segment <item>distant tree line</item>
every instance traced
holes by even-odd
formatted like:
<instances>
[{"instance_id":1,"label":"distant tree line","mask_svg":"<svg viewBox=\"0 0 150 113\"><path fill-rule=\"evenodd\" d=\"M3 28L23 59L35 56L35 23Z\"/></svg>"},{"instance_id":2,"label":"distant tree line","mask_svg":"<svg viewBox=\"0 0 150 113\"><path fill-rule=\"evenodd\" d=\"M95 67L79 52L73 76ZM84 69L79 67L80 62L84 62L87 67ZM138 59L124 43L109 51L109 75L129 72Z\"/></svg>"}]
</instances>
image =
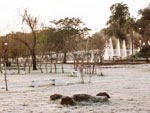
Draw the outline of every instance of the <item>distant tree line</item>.
<instances>
[{"instance_id":1,"label":"distant tree line","mask_svg":"<svg viewBox=\"0 0 150 113\"><path fill-rule=\"evenodd\" d=\"M86 52L93 49L98 49L97 58L99 55L102 60L106 45L106 41L111 37L119 38L121 41L126 40L127 44L127 47L129 47L129 42L132 42L132 56L133 54L133 45L141 48L141 51L146 59L147 63L148 61L150 47L149 43L150 39L150 5L143 9L140 9L139 12L140 18L136 19L135 17L130 16L129 8L128 8L127 4L121 3L117 3L110 6L111 15L106 23L107 27L94 34L91 36L88 34L90 29L86 27L83 21L79 18L69 18L67 17L63 19L50 21L51 26L38 28L37 26L40 24L37 17L33 17L28 11L29 10L25 9L23 14L21 15L23 23L29 27L31 31L30 33L20 32L12 32L4 36L0 36L0 61L4 58L11 58L17 61L19 57L31 57L32 59L33 70L37 70L37 56L51 55L54 51L56 54L63 53L64 58L62 64L67 62L66 56L68 52L72 52L81 50ZM8 42L7 49L3 43ZM75 54L73 57L76 58ZM141 40L141 42L138 41ZM7 57L6 54L4 54L7 53Z\"/></svg>"}]
</instances>

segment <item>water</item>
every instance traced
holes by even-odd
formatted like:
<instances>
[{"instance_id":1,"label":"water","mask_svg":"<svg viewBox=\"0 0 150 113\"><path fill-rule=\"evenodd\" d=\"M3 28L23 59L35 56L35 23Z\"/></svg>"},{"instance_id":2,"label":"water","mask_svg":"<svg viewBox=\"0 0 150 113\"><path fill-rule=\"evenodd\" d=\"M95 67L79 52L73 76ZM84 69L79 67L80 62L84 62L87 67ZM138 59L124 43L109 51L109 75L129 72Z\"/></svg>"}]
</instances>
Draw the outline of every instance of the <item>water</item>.
<instances>
[{"instance_id":1,"label":"water","mask_svg":"<svg viewBox=\"0 0 150 113\"><path fill-rule=\"evenodd\" d=\"M106 45L104 55L104 60L109 60L108 49L108 43L106 41Z\"/></svg>"},{"instance_id":2,"label":"water","mask_svg":"<svg viewBox=\"0 0 150 113\"><path fill-rule=\"evenodd\" d=\"M122 49L122 57L124 60L127 56L127 53L125 40L123 40Z\"/></svg>"},{"instance_id":3,"label":"water","mask_svg":"<svg viewBox=\"0 0 150 113\"><path fill-rule=\"evenodd\" d=\"M132 42L130 40L130 51L129 55L132 55Z\"/></svg>"},{"instance_id":4,"label":"water","mask_svg":"<svg viewBox=\"0 0 150 113\"><path fill-rule=\"evenodd\" d=\"M121 55L120 50L121 52L120 47L120 43L118 38L117 42L116 55L116 56L120 57Z\"/></svg>"},{"instance_id":5,"label":"water","mask_svg":"<svg viewBox=\"0 0 150 113\"><path fill-rule=\"evenodd\" d=\"M113 44L112 43L112 39L110 37L109 42L109 58L110 60L113 59L114 53Z\"/></svg>"}]
</instances>

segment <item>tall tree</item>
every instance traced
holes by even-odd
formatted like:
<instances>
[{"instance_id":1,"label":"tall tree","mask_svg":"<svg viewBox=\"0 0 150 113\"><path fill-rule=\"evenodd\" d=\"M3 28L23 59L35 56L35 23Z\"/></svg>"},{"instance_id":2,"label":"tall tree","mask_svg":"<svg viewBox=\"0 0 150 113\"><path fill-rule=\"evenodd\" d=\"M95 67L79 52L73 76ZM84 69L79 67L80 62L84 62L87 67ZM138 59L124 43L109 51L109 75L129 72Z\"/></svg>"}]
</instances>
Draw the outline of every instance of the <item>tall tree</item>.
<instances>
[{"instance_id":1,"label":"tall tree","mask_svg":"<svg viewBox=\"0 0 150 113\"><path fill-rule=\"evenodd\" d=\"M128 18L130 14L128 8L127 4L119 3L115 4L113 4L110 8L112 15L110 17L108 23L107 21L107 25L112 25L117 23L119 28L122 29L123 28L127 18Z\"/></svg>"},{"instance_id":2,"label":"tall tree","mask_svg":"<svg viewBox=\"0 0 150 113\"><path fill-rule=\"evenodd\" d=\"M132 42L132 57L133 57L134 43L134 36L133 35L136 30L137 32L137 28L136 19L133 17L129 17L126 22L125 25L125 29L126 33L130 35L131 39L130 41Z\"/></svg>"},{"instance_id":3,"label":"tall tree","mask_svg":"<svg viewBox=\"0 0 150 113\"><path fill-rule=\"evenodd\" d=\"M46 28L42 29L42 30L38 32L38 42L37 47L39 52L37 52L41 55L47 54L53 51L54 53L55 49L54 51L55 47L57 48L57 46L55 46L53 41L52 40L54 37L55 39L56 31L56 30L52 28Z\"/></svg>"},{"instance_id":4,"label":"tall tree","mask_svg":"<svg viewBox=\"0 0 150 113\"><path fill-rule=\"evenodd\" d=\"M33 70L37 70L36 63L36 51L37 41L37 37L36 33L37 31L38 21L37 17L34 17L29 14L27 9L25 9L24 12L24 14L20 16L22 16L22 22L28 25L31 31L33 40L34 41L30 42L31 43L32 43L31 47L29 43L29 42L24 41L25 40L22 40L18 37L14 37L15 39L23 43L29 50L32 57Z\"/></svg>"},{"instance_id":5,"label":"tall tree","mask_svg":"<svg viewBox=\"0 0 150 113\"><path fill-rule=\"evenodd\" d=\"M139 29L138 29L140 34L142 35L143 39L143 41L145 44L143 47L144 50L150 50L147 48L150 48L149 46L150 46L148 43L149 40L150 42L150 4L149 6L143 9L139 10L139 14L141 17L141 18L137 20L137 22ZM144 51L146 59L146 62L149 62L148 58L149 56L148 55L148 51Z\"/></svg>"},{"instance_id":6,"label":"tall tree","mask_svg":"<svg viewBox=\"0 0 150 113\"><path fill-rule=\"evenodd\" d=\"M71 51L75 51L77 48L78 41L79 43L81 39L85 38L85 36L87 32L89 29L87 27L83 27L83 25L86 25L80 20L82 19L76 18L63 18L65 19L61 19L57 21L55 20L51 22L54 24L57 31L56 30L57 34L57 37L56 35L55 42L56 40L58 44L58 41L60 45L59 46L62 50L62 51L64 54L64 63L66 63L66 56L67 52Z\"/></svg>"},{"instance_id":7,"label":"tall tree","mask_svg":"<svg viewBox=\"0 0 150 113\"><path fill-rule=\"evenodd\" d=\"M109 18L109 19L107 23L108 27L105 29L105 33L109 35L110 36L115 36L115 37L120 39L123 40L126 38L126 34L124 32L124 26L126 22L126 21L130 14L128 8L129 7L125 4L121 3L116 3L118 4L113 4L110 8L111 14L112 14Z\"/></svg>"}]
</instances>

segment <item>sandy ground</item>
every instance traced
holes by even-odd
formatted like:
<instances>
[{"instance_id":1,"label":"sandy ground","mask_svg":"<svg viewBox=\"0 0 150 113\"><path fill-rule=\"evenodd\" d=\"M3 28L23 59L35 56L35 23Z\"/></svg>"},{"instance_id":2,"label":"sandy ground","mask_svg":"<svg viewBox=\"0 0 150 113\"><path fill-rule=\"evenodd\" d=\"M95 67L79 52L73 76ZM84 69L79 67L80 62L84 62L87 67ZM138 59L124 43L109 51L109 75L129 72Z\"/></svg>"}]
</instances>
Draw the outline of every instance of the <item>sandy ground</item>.
<instances>
[{"instance_id":1,"label":"sandy ground","mask_svg":"<svg viewBox=\"0 0 150 113\"><path fill-rule=\"evenodd\" d=\"M9 91L6 92L4 88L4 76L0 74L0 113L150 113L150 65L133 65L115 66L111 66L103 67L102 71L104 75L103 77L95 75L92 78L92 83L87 83L89 77L85 77L86 84L79 84L81 78L77 77L68 77L69 73L63 74L41 74L38 72L33 72L33 74L27 75L29 74L23 75L8 75L8 81ZM72 96L74 94L82 93L86 93L94 96L100 92L107 92L111 97L109 103L98 103L90 105L84 106L63 106L59 104L53 103L48 99L51 94L58 93L68 96ZM52 79L57 79L59 84L58 86L52 86L48 85ZM29 87L32 85L32 81L37 81L40 87Z\"/></svg>"}]
</instances>

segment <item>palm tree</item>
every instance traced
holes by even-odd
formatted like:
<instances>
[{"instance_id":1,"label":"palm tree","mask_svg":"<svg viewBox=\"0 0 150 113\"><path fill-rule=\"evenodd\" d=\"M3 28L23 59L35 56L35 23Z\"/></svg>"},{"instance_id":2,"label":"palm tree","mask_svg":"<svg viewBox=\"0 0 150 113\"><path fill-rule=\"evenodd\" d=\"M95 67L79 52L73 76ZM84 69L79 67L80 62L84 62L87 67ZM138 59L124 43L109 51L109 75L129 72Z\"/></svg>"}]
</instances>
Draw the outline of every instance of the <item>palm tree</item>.
<instances>
[{"instance_id":1,"label":"palm tree","mask_svg":"<svg viewBox=\"0 0 150 113\"><path fill-rule=\"evenodd\" d=\"M129 33L129 34L131 38L132 46L132 56L133 58L134 44L134 39L133 35L136 30L137 32L137 28L136 19L134 17L130 17L126 20L125 27L124 28L127 34Z\"/></svg>"},{"instance_id":2,"label":"palm tree","mask_svg":"<svg viewBox=\"0 0 150 113\"><path fill-rule=\"evenodd\" d=\"M126 33L124 32L124 28L126 21L130 14L128 8L127 4L119 3L115 3L117 4L114 4L110 7L111 15L109 18L109 20L108 20L106 25L109 26L105 29L104 30L106 35L110 36L114 36L119 39L121 40L125 40L126 38Z\"/></svg>"},{"instance_id":3,"label":"palm tree","mask_svg":"<svg viewBox=\"0 0 150 113\"><path fill-rule=\"evenodd\" d=\"M150 6L147 7L143 9L139 10L139 15L141 16L140 19L137 20L137 24L139 28L139 32L143 38L143 40L145 43L145 44L142 48L142 49L146 48L144 52L146 58L146 62L150 62L148 60L148 52L150 51L147 51L148 47L149 47L148 42L150 39Z\"/></svg>"}]
</instances>

